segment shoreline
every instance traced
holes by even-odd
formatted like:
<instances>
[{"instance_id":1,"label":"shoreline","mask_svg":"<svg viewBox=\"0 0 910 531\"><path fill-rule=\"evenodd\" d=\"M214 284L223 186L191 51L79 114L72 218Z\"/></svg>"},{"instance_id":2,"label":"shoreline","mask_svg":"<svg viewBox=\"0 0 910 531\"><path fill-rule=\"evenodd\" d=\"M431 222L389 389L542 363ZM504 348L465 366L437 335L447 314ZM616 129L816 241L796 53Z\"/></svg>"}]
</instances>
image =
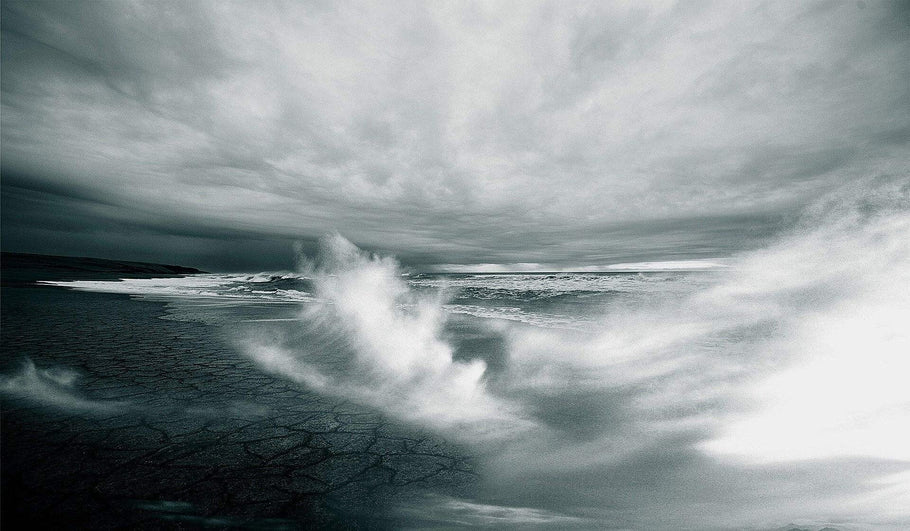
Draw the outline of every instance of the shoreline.
<instances>
[{"instance_id":1,"label":"shoreline","mask_svg":"<svg viewBox=\"0 0 910 531\"><path fill-rule=\"evenodd\" d=\"M87 257L77 257L8 252L4 251L0 256L0 280L3 286L18 286L29 285L39 280L108 280L114 278L148 278L182 276L207 273L193 267L142 262L103 259Z\"/></svg>"},{"instance_id":2,"label":"shoreline","mask_svg":"<svg viewBox=\"0 0 910 531\"><path fill-rule=\"evenodd\" d=\"M395 504L425 492L468 494L478 480L472 462L458 449L424 432L390 422L377 413L339 400L323 397L260 370L226 341L218 327L198 322L163 319L166 303L133 299L125 295L75 291L57 287L3 284L2 293L3 326L0 333L2 408L3 524L28 521L34 526L159 528L170 525L209 526L251 526L262 528L393 526Z\"/></svg>"}]
</instances>

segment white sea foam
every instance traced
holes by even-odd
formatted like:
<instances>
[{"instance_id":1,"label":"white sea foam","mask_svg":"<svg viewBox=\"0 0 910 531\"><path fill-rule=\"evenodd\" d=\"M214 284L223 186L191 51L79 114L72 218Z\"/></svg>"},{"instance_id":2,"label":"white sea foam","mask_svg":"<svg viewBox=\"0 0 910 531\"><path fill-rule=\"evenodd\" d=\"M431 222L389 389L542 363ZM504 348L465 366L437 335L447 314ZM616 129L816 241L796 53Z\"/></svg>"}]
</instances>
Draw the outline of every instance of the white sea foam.
<instances>
[{"instance_id":1,"label":"white sea foam","mask_svg":"<svg viewBox=\"0 0 910 531\"><path fill-rule=\"evenodd\" d=\"M576 273L538 274L485 274L481 275L417 277L409 280L409 284L418 287L428 287L455 290L484 290L494 295L498 292L504 292L502 297L514 296L529 292L539 294L540 299L566 294L601 293L653 293L675 289L686 290L691 284L706 281L692 276L682 276L678 274L660 272L645 274L580 274Z\"/></svg>"},{"instance_id":2,"label":"white sea foam","mask_svg":"<svg viewBox=\"0 0 910 531\"><path fill-rule=\"evenodd\" d=\"M223 274L205 274L176 277L152 278L133 278L110 280L39 281L38 284L63 287L77 290L121 294L142 298L171 299L211 299L292 302L303 302L313 300L312 295L306 291L297 289L267 288L266 284L282 280L306 280L305 276L292 273L260 273L235 275Z\"/></svg>"},{"instance_id":3,"label":"white sea foam","mask_svg":"<svg viewBox=\"0 0 910 531\"><path fill-rule=\"evenodd\" d=\"M467 315L484 319L493 319L517 322L543 328L568 329L583 329L591 325L591 316L573 316L525 311L519 308L511 307L490 307L473 305L453 304L446 304L441 308L447 313Z\"/></svg>"},{"instance_id":4,"label":"white sea foam","mask_svg":"<svg viewBox=\"0 0 910 531\"><path fill-rule=\"evenodd\" d=\"M430 271L444 273L541 273L609 272L692 271L710 270L724 268L729 266L721 259L692 259L690 260L660 261L610 264L606 265L574 265L570 266L553 264L529 263L512 263L500 264L490 263L468 264L436 264L425 268Z\"/></svg>"},{"instance_id":5,"label":"white sea foam","mask_svg":"<svg viewBox=\"0 0 910 531\"><path fill-rule=\"evenodd\" d=\"M458 362L453 360L453 348L442 337L442 300L437 296L422 297L409 290L394 260L366 254L340 236L323 238L318 264L312 266L315 289L321 303L307 307L303 318L323 337L342 337L343 341L327 341L328 353L319 351L319 344L310 340L297 352L285 346L252 341L247 345L248 353L265 368L305 384L324 393L343 396L374 407L380 407L398 417L444 430L468 438L498 438L527 427L516 408L487 393L484 380L486 367L483 361ZM342 361L348 368L339 371L320 363L320 359L340 351L351 357ZM344 351L338 346L341 342L351 350Z\"/></svg>"}]
</instances>

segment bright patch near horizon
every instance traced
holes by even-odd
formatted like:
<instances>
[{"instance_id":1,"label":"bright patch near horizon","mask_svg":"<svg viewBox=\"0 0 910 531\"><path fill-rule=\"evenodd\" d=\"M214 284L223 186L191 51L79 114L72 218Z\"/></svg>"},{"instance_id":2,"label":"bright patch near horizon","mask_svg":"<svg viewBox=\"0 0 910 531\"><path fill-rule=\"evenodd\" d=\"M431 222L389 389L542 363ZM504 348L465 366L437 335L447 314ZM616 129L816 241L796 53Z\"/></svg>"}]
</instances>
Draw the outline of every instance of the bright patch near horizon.
<instances>
[{"instance_id":1,"label":"bright patch near horizon","mask_svg":"<svg viewBox=\"0 0 910 531\"><path fill-rule=\"evenodd\" d=\"M709 452L743 457L765 462L857 456L910 460L910 386L907 379L910 374L910 277L891 279L881 292L867 295L862 302L854 300L832 312L803 323L790 348L800 359L751 388L748 393L760 404L755 412L727 426L720 437L701 445Z\"/></svg>"}]
</instances>

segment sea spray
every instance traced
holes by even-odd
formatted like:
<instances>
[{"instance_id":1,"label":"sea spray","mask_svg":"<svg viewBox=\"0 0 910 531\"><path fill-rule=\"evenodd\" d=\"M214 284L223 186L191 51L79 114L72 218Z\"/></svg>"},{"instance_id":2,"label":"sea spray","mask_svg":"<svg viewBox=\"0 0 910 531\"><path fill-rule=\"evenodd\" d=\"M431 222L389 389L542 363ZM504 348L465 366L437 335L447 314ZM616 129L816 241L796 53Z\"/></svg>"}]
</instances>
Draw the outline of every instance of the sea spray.
<instances>
[{"instance_id":1,"label":"sea spray","mask_svg":"<svg viewBox=\"0 0 910 531\"><path fill-rule=\"evenodd\" d=\"M267 370L289 377L323 393L344 397L384 411L398 418L438 429L456 438L479 439L499 439L525 429L529 426L517 408L490 393L485 381L486 364L481 360L454 361L452 346L441 337L444 319L441 294L419 295L408 288L394 259L365 253L338 234L322 238L319 255L313 260L302 262L307 275L312 277L317 302L302 309L300 328L275 343L256 338L246 343L247 352Z\"/></svg>"},{"instance_id":2,"label":"sea spray","mask_svg":"<svg viewBox=\"0 0 910 531\"><path fill-rule=\"evenodd\" d=\"M22 361L19 371L11 375L0 375L0 393L54 408L91 415L105 415L124 412L133 408L128 401L94 400L83 396L76 384L80 378L81 374L70 368L55 366L57 367L40 368L28 357Z\"/></svg>"},{"instance_id":3,"label":"sea spray","mask_svg":"<svg viewBox=\"0 0 910 531\"><path fill-rule=\"evenodd\" d=\"M759 312L772 316L786 327L775 345L781 363L767 375L751 383L747 395L759 405L754 412L740 416L723 428L720 436L702 445L708 451L768 462L850 456L910 460L910 390L905 379L910 370L910 240L910 183L901 179L879 179L860 182L824 198L806 212L795 230L777 243L744 256L732 281L706 294L707 298L738 312ZM802 437L785 441L773 434L799 432Z\"/></svg>"},{"instance_id":4,"label":"sea spray","mask_svg":"<svg viewBox=\"0 0 910 531\"><path fill-rule=\"evenodd\" d=\"M312 366L312 356L292 355L295 371L307 364L304 381L322 391L354 399L446 433L479 434L498 422L512 429L497 432L501 442L492 453L480 443L487 481L499 500L519 505L546 497L550 506L566 511L575 505L605 506L622 499L629 503L628 512L599 514L604 520L628 518L658 528L668 521L734 526L812 513L846 517L879 512L893 519L908 516L896 508L910 506L899 469L885 464L906 459L909 396L902 379L907 370L910 265L910 211L906 208L908 187L895 179L872 184L868 193L854 190L828 198L773 244L731 259L731 267L692 293L655 293L652 301L631 310L611 306L584 332L517 326L506 327L508 357L494 394L483 385L482 366L452 362L452 347L441 339L439 301L414 295L400 279L395 261L365 254L335 235L323 244L324 261L313 270L318 296L330 302L310 310L309 321L330 321L351 345L357 375L338 375ZM743 507L743 496L775 499L773 511L759 507L709 517L697 508L707 503L720 508ZM794 495L805 481L791 471L794 463L826 485L811 495ZM854 503L847 508L836 501L848 491Z\"/></svg>"},{"instance_id":5,"label":"sea spray","mask_svg":"<svg viewBox=\"0 0 910 531\"><path fill-rule=\"evenodd\" d=\"M345 398L467 443L479 459L488 495L453 503L461 509L545 507L557 514L593 518L600 527L743 527L791 521L856 521L883 525L910 520L907 462L908 395L904 381L910 344L906 322L910 321L910 186L902 179L869 180L823 199L770 245L727 259L728 268L710 273L579 275L403 277L396 261L361 251L338 235L325 238L319 255L306 262L299 287L307 295L278 327L266 319L239 328L245 351L265 369L324 394ZM218 290L220 299L258 304L252 297L232 299L233 294L260 291L274 279L255 288L236 278L192 280L218 283L184 289L191 281L171 280L167 285L109 282L102 289L156 290L189 300L200 290ZM472 351L465 332L498 340L497 362ZM451 303L436 290L447 286L462 290ZM454 507L441 501L421 512ZM564 301L570 301L573 311L560 313Z\"/></svg>"}]
</instances>

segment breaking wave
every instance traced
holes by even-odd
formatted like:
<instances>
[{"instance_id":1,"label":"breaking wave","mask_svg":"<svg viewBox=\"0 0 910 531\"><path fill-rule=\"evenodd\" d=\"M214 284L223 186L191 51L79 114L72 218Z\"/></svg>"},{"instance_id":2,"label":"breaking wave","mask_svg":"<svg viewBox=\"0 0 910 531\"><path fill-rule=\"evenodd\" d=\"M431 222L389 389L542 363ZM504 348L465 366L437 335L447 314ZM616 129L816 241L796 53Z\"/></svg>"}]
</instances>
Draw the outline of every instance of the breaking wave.
<instances>
[{"instance_id":1,"label":"breaking wave","mask_svg":"<svg viewBox=\"0 0 910 531\"><path fill-rule=\"evenodd\" d=\"M760 510L714 517L696 511L700 504L742 508L742 497L800 484L785 472L784 463L813 463L812 473L828 482L828 489L793 499L784 489L761 500L776 499L774 515L863 515L866 521L910 518L910 491L896 473L901 467L838 469L844 459L894 463L910 462L910 387L906 383L910 359L910 185L900 180L868 181L823 200L773 245L735 257L730 268L676 290L655 291L645 304L594 306L583 331L490 324L486 333L500 337L505 349L496 372L483 359L459 356L447 338L443 295L409 288L392 259L365 254L337 234L324 240L320 257L309 270L319 303L302 311L300 331L278 341L251 338L247 350L264 367L323 392L351 399L466 441L504 440L494 448L479 444L495 487L513 494L512 505L549 493L553 504L596 506L611 503L631 462L647 479L625 487L631 496L645 496L632 511L648 515L650 526L661 527L660 515L675 509L674 519L696 525L744 525L771 514ZM498 278L490 289L511 289L506 283L556 281L567 284L645 282L640 279L526 279ZM447 289L485 281L467 277L462 280L417 279L425 286ZM840 508L833 500L847 490L855 494L850 508ZM679 491L699 476L702 486L696 492ZM566 498L551 493L558 484L566 487ZM762 471L759 480L742 467Z\"/></svg>"},{"instance_id":2,"label":"breaking wave","mask_svg":"<svg viewBox=\"0 0 910 531\"><path fill-rule=\"evenodd\" d=\"M453 347L442 338L443 300L437 295L421 295L409 289L394 260L364 253L338 234L322 239L319 259L308 266L319 302L304 309L299 330L275 344L254 337L247 345L247 351L264 368L293 379L326 394L340 396L383 409L400 418L471 437L498 438L525 428L527 424L515 408L488 393L485 381L486 363L480 359L455 361Z\"/></svg>"}]
</instances>

